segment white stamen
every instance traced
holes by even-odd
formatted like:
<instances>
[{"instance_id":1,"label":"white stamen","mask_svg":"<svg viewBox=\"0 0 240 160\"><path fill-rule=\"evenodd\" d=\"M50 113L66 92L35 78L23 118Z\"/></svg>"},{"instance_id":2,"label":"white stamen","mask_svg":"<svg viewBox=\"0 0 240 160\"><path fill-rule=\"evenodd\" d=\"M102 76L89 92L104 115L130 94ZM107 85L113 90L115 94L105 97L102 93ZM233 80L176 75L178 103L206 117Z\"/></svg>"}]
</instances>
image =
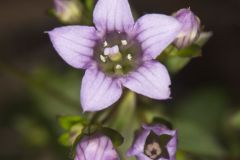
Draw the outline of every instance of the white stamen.
<instances>
[{"instance_id":1,"label":"white stamen","mask_svg":"<svg viewBox=\"0 0 240 160\"><path fill-rule=\"evenodd\" d=\"M106 55L106 56L110 54L111 50L111 48L105 48L104 51L104 55Z\"/></svg>"},{"instance_id":2,"label":"white stamen","mask_svg":"<svg viewBox=\"0 0 240 160\"><path fill-rule=\"evenodd\" d=\"M106 57L102 55L100 55L100 58L102 62L106 63Z\"/></svg>"},{"instance_id":3,"label":"white stamen","mask_svg":"<svg viewBox=\"0 0 240 160\"><path fill-rule=\"evenodd\" d=\"M121 40L122 45L124 45L124 46L128 44L127 40Z\"/></svg>"},{"instance_id":4,"label":"white stamen","mask_svg":"<svg viewBox=\"0 0 240 160\"><path fill-rule=\"evenodd\" d=\"M114 55L118 53L119 53L119 49L118 45L116 45L110 48L105 48L104 51L104 55L108 56L109 55Z\"/></svg>"},{"instance_id":5,"label":"white stamen","mask_svg":"<svg viewBox=\"0 0 240 160\"><path fill-rule=\"evenodd\" d=\"M107 41L104 41L104 47L107 47L108 44Z\"/></svg>"},{"instance_id":6,"label":"white stamen","mask_svg":"<svg viewBox=\"0 0 240 160\"><path fill-rule=\"evenodd\" d=\"M132 60L132 56L133 55L129 54L127 55L127 59L131 61Z\"/></svg>"},{"instance_id":7,"label":"white stamen","mask_svg":"<svg viewBox=\"0 0 240 160\"><path fill-rule=\"evenodd\" d=\"M122 66L119 64L118 64L114 67L117 69L122 69Z\"/></svg>"},{"instance_id":8,"label":"white stamen","mask_svg":"<svg viewBox=\"0 0 240 160\"><path fill-rule=\"evenodd\" d=\"M118 45L114 45L116 46L113 46L111 50L112 52L110 53L116 54L114 53L119 53L119 49Z\"/></svg>"}]
</instances>

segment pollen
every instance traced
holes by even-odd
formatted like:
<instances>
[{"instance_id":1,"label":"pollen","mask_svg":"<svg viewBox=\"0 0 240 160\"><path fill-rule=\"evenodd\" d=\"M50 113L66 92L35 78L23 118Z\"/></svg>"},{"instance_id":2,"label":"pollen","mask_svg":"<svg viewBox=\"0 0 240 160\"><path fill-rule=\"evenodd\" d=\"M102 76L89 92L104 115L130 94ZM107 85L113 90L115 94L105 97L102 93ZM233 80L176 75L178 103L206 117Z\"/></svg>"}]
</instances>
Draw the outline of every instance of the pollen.
<instances>
[{"instance_id":1,"label":"pollen","mask_svg":"<svg viewBox=\"0 0 240 160\"><path fill-rule=\"evenodd\" d=\"M126 46L128 44L127 40L121 40L122 45Z\"/></svg>"},{"instance_id":2,"label":"pollen","mask_svg":"<svg viewBox=\"0 0 240 160\"><path fill-rule=\"evenodd\" d=\"M130 62L132 59L132 55L131 54L127 54L127 58Z\"/></svg>"},{"instance_id":3,"label":"pollen","mask_svg":"<svg viewBox=\"0 0 240 160\"><path fill-rule=\"evenodd\" d=\"M114 46L109 48L105 48L104 50L104 54L105 56L118 54L119 52L119 46L117 45Z\"/></svg>"},{"instance_id":4,"label":"pollen","mask_svg":"<svg viewBox=\"0 0 240 160\"><path fill-rule=\"evenodd\" d=\"M120 69L122 69L122 65L118 64L114 67L119 70Z\"/></svg>"},{"instance_id":5,"label":"pollen","mask_svg":"<svg viewBox=\"0 0 240 160\"><path fill-rule=\"evenodd\" d=\"M107 62L105 61L107 61L105 56L101 55L100 56L100 60L105 63Z\"/></svg>"},{"instance_id":6,"label":"pollen","mask_svg":"<svg viewBox=\"0 0 240 160\"><path fill-rule=\"evenodd\" d=\"M114 54L119 53L119 46L118 45L114 45L116 46L112 47L112 53Z\"/></svg>"},{"instance_id":7,"label":"pollen","mask_svg":"<svg viewBox=\"0 0 240 160\"><path fill-rule=\"evenodd\" d=\"M104 41L103 46L105 47L109 46L108 45L107 41Z\"/></svg>"}]
</instances>

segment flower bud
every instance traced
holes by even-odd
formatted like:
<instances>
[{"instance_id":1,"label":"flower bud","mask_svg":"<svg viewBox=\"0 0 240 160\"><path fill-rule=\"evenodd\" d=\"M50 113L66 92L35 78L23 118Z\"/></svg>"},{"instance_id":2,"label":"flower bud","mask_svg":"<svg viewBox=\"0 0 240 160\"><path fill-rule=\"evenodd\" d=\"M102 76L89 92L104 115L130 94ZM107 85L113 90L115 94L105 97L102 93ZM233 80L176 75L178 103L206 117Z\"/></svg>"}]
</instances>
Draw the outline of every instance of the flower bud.
<instances>
[{"instance_id":1,"label":"flower bud","mask_svg":"<svg viewBox=\"0 0 240 160\"><path fill-rule=\"evenodd\" d=\"M120 159L118 155L116 150L114 148L112 142L110 138L100 133L95 133L92 135L88 135L83 137L77 145L76 149L76 153L75 160L118 160Z\"/></svg>"},{"instance_id":2,"label":"flower bud","mask_svg":"<svg viewBox=\"0 0 240 160\"><path fill-rule=\"evenodd\" d=\"M82 5L79 0L54 0L55 6L54 13L57 18L64 23L71 24L75 24L80 22L82 17Z\"/></svg>"},{"instance_id":3,"label":"flower bud","mask_svg":"<svg viewBox=\"0 0 240 160\"><path fill-rule=\"evenodd\" d=\"M194 13L189 9L180 9L180 10L176 12L173 16L182 24L182 29L180 33L177 37L175 41L174 42L175 46L180 49L183 48L187 47L194 43L199 36L200 32L200 21L198 17L194 15Z\"/></svg>"},{"instance_id":4,"label":"flower bud","mask_svg":"<svg viewBox=\"0 0 240 160\"><path fill-rule=\"evenodd\" d=\"M176 153L177 139L177 131L175 130L169 130L166 126L159 124L155 124L157 125L146 126L148 125L143 125L141 129L136 136L134 141L131 147L128 151L127 156L134 156L139 160L151 160L149 159L156 160L175 160Z\"/></svg>"}]
</instances>

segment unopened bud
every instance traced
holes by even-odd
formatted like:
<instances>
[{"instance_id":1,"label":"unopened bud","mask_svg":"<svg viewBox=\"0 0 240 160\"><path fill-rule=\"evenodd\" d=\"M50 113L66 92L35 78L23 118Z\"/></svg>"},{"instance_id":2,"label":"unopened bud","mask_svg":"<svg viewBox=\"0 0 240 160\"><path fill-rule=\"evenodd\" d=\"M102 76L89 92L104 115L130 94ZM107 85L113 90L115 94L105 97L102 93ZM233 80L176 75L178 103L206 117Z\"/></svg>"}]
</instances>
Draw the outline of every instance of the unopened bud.
<instances>
[{"instance_id":1,"label":"unopened bud","mask_svg":"<svg viewBox=\"0 0 240 160\"><path fill-rule=\"evenodd\" d=\"M200 32L200 21L198 17L194 15L194 13L189 9L180 9L180 10L176 12L173 16L182 24L182 29L181 31L174 42L175 46L180 49L183 48L185 48L189 46L195 42L199 36Z\"/></svg>"},{"instance_id":2,"label":"unopened bud","mask_svg":"<svg viewBox=\"0 0 240 160\"><path fill-rule=\"evenodd\" d=\"M76 148L76 153L75 160L120 160L119 156L118 156L117 152L114 147L110 138L100 133L96 133L92 135L87 135L82 138L78 144Z\"/></svg>"},{"instance_id":3,"label":"unopened bud","mask_svg":"<svg viewBox=\"0 0 240 160\"><path fill-rule=\"evenodd\" d=\"M82 5L79 0L54 0L55 6L54 13L57 18L64 23L71 24L78 24L81 20L82 16L82 12L83 8Z\"/></svg>"}]
</instances>

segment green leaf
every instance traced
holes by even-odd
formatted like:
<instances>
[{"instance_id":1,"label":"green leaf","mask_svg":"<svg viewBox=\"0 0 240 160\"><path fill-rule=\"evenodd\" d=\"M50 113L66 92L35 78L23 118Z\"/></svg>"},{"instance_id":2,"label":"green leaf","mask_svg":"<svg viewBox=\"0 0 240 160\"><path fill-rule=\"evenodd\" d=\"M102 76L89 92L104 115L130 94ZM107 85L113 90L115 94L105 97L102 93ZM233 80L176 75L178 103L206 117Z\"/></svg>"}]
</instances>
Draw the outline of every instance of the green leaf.
<instances>
[{"instance_id":1,"label":"green leaf","mask_svg":"<svg viewBox=\"0 0 240 160\"><path fill-rule=\"evenodd\" d=\"M182 69L190 62L191 58L187 57L173 56L175 57L170 57L166 58L166 61L165 59L164 63L171 74L172 73L176 73L180 71Z\"/></svg>"},{"instance_id":2,"label":"green leaf","mask_svg":"<svg viewBox=\"0 0 240 160\"><path fill-rule=\"evenodd\" d=\"M178 133L179 137L178 136L179 144L179 149L184 151L192 153L197 155L206 156L219 157L223 156L224 152L222 148L218 143L213 135L214 134L212 134L203 128L202 128L197 124L193 123L189 121L183 121L179 119L176 120L176 125L178 129Z\"/></svg>"},{"instance_id":3,"label":"green leaf","mask_svg":"<svg viewBox=\"0 0 240 160\"><path fill-rule=\"evenodd\" d=\"M79 124L84 125L87 123L87 119L85 117L79 116L59 116L58 119L58 121L61 127L66 130L70 130L71 129L73 125Z\"/></svg>"},{"instance_id":4,"label":"green leaf","mask_svg":"<svg viewBox=\"0 0 240 160\"><path fill-rule=\"evenodd\" d=\"M152 122L154 124L162 124L169 128L169 129L173 129L173 127L171 123L172 122L170 122L167 120L161 117L155 117Z\"/></svg>"},{"instance_id":5,"label":"green leaf","mask_svg":"<svg viewBox=\"0 0 240 160\"><path fill-rule=\"evenodd\" d=\"M93 134L101 129L101 126L94 124L90 124L92 125L87 125L83 130L82 134L87 135Z\"/></svg>"},{"instance_id":6,"label":"green leaf","mask_svg":"<svg viewBox=\"0 0 240 160\"><path fill-rule=\"evenodd\" d=\"M163 61L169 58L178 56L181 57L185 57L192 58L201 56L201 46L197 44L192 44L191 46L181 49L176 48L174 45L169 45L164 51L158 58L161 62L161 60Z\"/></svg>"},{"instance_id":7,"label":"green leaf","mask_svg":"<svg viewBox=\"0 0 240 160\"><path fill-rule=\"evenodd\" d=\"M194 44L189 47L182 49L178 49L173 45L169 45L164 51L157 59L161 62L163 62L171 73L176 73L178 72L186 66L190 61L193 58L201 56L201 48L199 45L195 44Z\"/></svg>"},{"instance_id":8,"label":"green leaf","mask_svg":"<svg viewBox=\"0 0 240 160\"><path fill-rule=\"evenodd\" d=\"M82 134L84 128L87 123L87 119L86 121L85 117L77 116L59 116L58 119L58 121L60 125L66 132L62 134L59 138L59 142L63 145L65 146L69 146L73 145L79 135Z\"/></svg>"},{"instance_id":9,"label":"green leaf","mask_svg":"<svg viewBox=\"0 0 240 160\"><path fill-rule=\"evenodd\" d=\"M202 47L203 46L205 45L212 36L214 34L211 32L202 32L199 37L195 43L196 44Z\"/></svg>"},{"instance_id":10,"label":"green leaf","mask_svg":"<svg viewBox=\"0 0 240 160\"><path fill-rule=\"evenodd\" d=\"M95 0L86 0L85 4L86 2L85 6L86 4L86 8L90 11L92 11L94 7L94 4Z\"/></svg>"},{"instance_id":11,"label":"green leaf","mask_svg":"<svg viewBox=\"0 0 240 160\"><path fill-rule=\"evenodd\" d=\"M187 57L192 58L201 56L202 50L201 52L201 47L198 45L194 44L186 48L179 50L178 51L176 54L178 56L183 57Z\"/></svg>"},{"instance_id":12,"label":"green leaf","mask_svg":"<svg viewBox=\"0 0 240 160\"><path fill-rule=\"evenodd\" d=\"M71 144L69 140L69 133L66 133L62 134L59 138L59 143L63 145L64 146L70 146Z\"/></svg>"},{"instance_id":13,"label":"green leaf","mask_svg":"<svg viewBox=\"0 0 240 160\"><path fill-rule=\"evenodd\" d=\"M76 124L72 126L71 127L69 131L64 133L59 137L59 141L62 145L67 146L72 146L76 140L78 136L82 134L84 126L78 123L79 124Z\"/></svg>"},{"instance_id":14,"label":"green leaf","mask_svg":"<svg viewBox=\"0 0 240 160\"><path fill-rule=\"evenodd\" d=\"M123 143L124 139L121 134L117 132L117 131L110 128L103 127L102 129L101 127L101 131L102 133L110 138L112 142L115 147L118 147Z\"/></svg>"},{"instance_id":15,"label":"green leaf","mask_svg":"<svg viewBox=\"0 0 240 160\"><path fill-rule=\"evenodd\" d=\"M176 73L180 71L182 69L189 63L192 58L195 58L201 56L202 52L202 50L201 48L207 41L211 36L211 33L205 33L204 31L197 42L186 48L181 49L177 49L174 45L169 45L157 59L161 62L162 62L167 66L168 70L172 73Z\"/></svg>"},{"instance_id":16,"label":"green leaf","mask_svg":"<svg viewBox=\"0 0 240 160\"><path fill-rule=\"evenodd\" d=\"M165 119L166 121L170 121L169 118L165 112L166 107L165 104L157 102L154 102L149 99L145 99L148 101L144 102L140 102L141 104L141 106L138 106L138 111L139 117L143 117L140 119L144 119L145 122L150 124L153 123L155 122L153 121L157 121L158 117L162 119Z\"/></svg>"}]
</instances>

